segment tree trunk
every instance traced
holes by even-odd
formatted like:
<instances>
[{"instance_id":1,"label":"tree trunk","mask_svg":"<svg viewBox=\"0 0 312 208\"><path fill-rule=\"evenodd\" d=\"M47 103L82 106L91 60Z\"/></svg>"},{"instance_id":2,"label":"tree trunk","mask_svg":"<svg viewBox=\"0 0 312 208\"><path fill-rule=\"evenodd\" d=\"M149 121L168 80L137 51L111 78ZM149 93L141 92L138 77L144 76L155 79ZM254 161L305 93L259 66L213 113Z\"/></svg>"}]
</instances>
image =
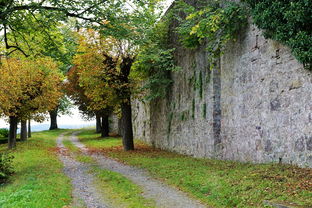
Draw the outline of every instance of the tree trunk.
<instances>
[{"instance_id":1,"label":"tree trunk","mask_svg":"<svg viewBox=\"0 0 312 208\"><path fill-rule=\"evenodd\" d=\"M102 120L101 133L101 137L108 137L109 135L109 117L108 115L104 115L103 117L102 115Z\"/></svg>"},{"instance_id":2,"label":"tree trunk","mask_svg":"<svg viewBox=\"0 0 312 208\"><path fill-rule=\"evenodd\" d=\"M58 129L57 120L57 113L58 109L56 109L52 111L49 111L50 117L50 121L51 121L49 130L51 130Z\"/></svg>"},{"instance_id":3,"label":"tree trunk","mask_svg":"<svg viewBox=\"0 0 312 208\"><path fill-rule=\"evenodd\" d=\"M132 123L131 107L131 103L130 98L126 99L129 100L126 102L121 104L122 117L123 133L122 135L123 145L125 151L134 150L133 134Z\"/></svg>"},{"instance_id":4,"label":"tree trunk","mask_svg":"<svg viewBox=\"0 0 312 208\"><path fill-rule=\"evenodd\" d=\"M31 121L29 118L28 123L28 138L31 138Z\"/></svg>"},{"instance_id":5,"label":"tree trunk","mask_svg":"<svg viewBox=\"0 0 312 208\"><path fill-rule=\"evenodd\" d=\"M27 139L27 120L21 120L21 130L20 137L21 141L26 141Z\"/></svg>"},{"instance_id":6,"label":"tree trunk","mask_svg":"<svg viewBox=\"0 0 312 208\"><path fill-rule=\"evenodd\" d=\"M133 63L133 58L131 57L124 57L120 68L121 68L122 82L127 85L122 89L120 94L122 98L123 98L127 101L121 104L122 118L123 133L122 134L123 146L125 151L132 150L134 150L133 133L132 125L131 104L131 93L130 89L128 85L129 81L128 77L130 74L131 67Z\"/></svg>"},{"instance_id":7,"label":"tree trunk","mask_svg":"<svg viewBox=\"0 0 312 208\"><path fill-rule=\"evenodd\" d=\"M97 114L96 115L96 133L101 133L101 116Z\"/></svg>"},{"instance_id":8,"label":"tree trunk","mask_svg":"<svg viewBox=\"0 0 312 208\"><path fill-rule=\"evenodd\" d=\"M17 130L18 118L14 116L10 116L9 119L9 125L10 125L8 141L8 148L11 149L15 148L16 146L16 138Z\"/></svg>"}]
</instances>

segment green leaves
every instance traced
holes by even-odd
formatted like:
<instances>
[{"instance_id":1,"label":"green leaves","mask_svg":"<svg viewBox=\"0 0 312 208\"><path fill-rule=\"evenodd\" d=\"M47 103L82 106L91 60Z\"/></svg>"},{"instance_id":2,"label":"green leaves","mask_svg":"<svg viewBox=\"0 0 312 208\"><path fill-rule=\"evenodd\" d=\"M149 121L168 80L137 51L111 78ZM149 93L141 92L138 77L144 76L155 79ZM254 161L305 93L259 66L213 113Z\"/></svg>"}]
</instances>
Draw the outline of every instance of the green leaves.
<instances>
[{"instance_id":1,"label":"green leaves","mask_svg":"<svg viewBox=\"0 0 312 208\"><path fill-rule=\"evenodd\" d=\"M12 165L13 161L13 156L8 154L9 153L0 153L0 184L1 184L6 181L9 177L11 175L14 173Z\"/></svg>"},{"instance_id":2,"label":"green leaves","mask_svg":"<svg viewBox=\"0 0 312 208\"><path fill-rule=\"evenodd\" d=\"M149 101L158 98L165 97L167 93L169 87L172 82L170 76L170 71L176 71L180 68L176 66L174 62L173 53L175 49L168 49L164 46L167 45L163 42L166 38L163 39L161 38L167 35L161 34L158 37L154 36L150 36L150 41L148 45L143 46L134 63L132 67L132 77L139 77L143 80L146 80L141 90L145 95L145 100ZM158 27L154 27L158 29L162 28L164 30L154 30L158 33L167 33L166 27L160 26ZM162 22L158 24L163 24Z\"/></svg>"},{"instance_id":3,"label":"green leaves","mask_svg":"<svg viewBox=\"0 0 312 208\"><path fill-rule=\"evenodd\" d=\"M181 18L181 16L175 17L179 21L179 25L176 29L180 37L180 41L183 46L187 48L196 48L205 41L207 41L207 49L209 53L209 59L213 64L214 59L218 57L228 41L234 38L238 32L247 22L247 14L245 9L238 3L232 2L228 2L221 6L218 1L214 2L209 2L209 4L198 8L196 8L182 1L180 1L175 9L185 14L187 18Z\"/></svg>"},{"instance_id":4,"label":"green leaves","mask_svg":"<svg viewBox=\"0 0 312 208\"><path fill-rule=\"evenodd\" d=\"M312 18L312 1L308 0L285 1L281 0L277 0L273 1L269 0L260 0L256 1L250 0L246 0L252 10L253 21L259 28L264 30L264 34L266 38L270 38L274 40L278 41L290 47L294 56L307 68L311 70L312 68L312 30L311 26Z\"/></svg>"}]
</instances>

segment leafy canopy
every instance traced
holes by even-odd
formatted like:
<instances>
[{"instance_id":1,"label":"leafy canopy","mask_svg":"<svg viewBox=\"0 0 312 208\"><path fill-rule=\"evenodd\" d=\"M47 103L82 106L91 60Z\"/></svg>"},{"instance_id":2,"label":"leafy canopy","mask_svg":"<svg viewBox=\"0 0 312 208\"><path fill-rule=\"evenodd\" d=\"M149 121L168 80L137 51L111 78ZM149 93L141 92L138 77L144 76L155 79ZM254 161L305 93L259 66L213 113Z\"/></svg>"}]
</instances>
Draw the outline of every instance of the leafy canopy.
<instances>
[{"instance_id":1,"label":"leafy canopy","mask_svg":"<svg viewBox=\"0 0 312 208\"><path fill-rule=\"evenodd\" d=\"M2 61L0 67L0 112L7 116L15 116L23 119L27 119L34 114L43 113L56 107L56 106L61 95L60 88L60 84L63 78L59 71L56 63L50 58L38 58L34 59L23 59L9 58Z\"/></svg>"}]
</instances>

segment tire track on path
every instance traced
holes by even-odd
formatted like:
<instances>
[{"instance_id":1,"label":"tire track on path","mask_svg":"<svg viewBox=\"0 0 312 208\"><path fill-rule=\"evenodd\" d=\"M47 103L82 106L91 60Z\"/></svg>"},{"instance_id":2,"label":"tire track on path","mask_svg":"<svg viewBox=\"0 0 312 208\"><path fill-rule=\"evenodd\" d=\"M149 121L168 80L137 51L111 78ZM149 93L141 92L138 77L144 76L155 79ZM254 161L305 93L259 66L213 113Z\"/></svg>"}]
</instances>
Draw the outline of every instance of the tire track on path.
<instances>
[{"instance_id":1,"label":"tire track on path","mask_svg":"<svg viewBox=\"0 0 312 208\"><path fill-rule=\"evenodd\" d=\"M100 166L102 168L122 174L136 184L142 187L143 191L143 196L147 198L153 199L156 203L157 207L166 208L205 208L205 206L198 201L194 199L189 198L185 193L174 188L168 186L153 178L144 170L126 165L104 156L105 155L93 154L91 156L95 159ZM84 144L80 143L76 135L80 132L74 132L69 140L85 154L89 154L87 149Z\"/></svg>"},{"instance_id":2,"label":"tire track on path","mask_svg":"<svg viewBox=\"0 0 312 208\"><path fill-rule=\"evenodd\" d=\"M57 146L59 149L59 159L63 162L64 166L64 171L67 176L71 178L72 183L73 187L73 206L76 207L99 208L108 208L111 207L107 205L101 196L96 189L93 183L95 176L89 173L90 169L88 165L77 161L71 157L70 157L68 149L63 145L64 134L61 134L57 140Z\"/></svg>"}]
</instances>

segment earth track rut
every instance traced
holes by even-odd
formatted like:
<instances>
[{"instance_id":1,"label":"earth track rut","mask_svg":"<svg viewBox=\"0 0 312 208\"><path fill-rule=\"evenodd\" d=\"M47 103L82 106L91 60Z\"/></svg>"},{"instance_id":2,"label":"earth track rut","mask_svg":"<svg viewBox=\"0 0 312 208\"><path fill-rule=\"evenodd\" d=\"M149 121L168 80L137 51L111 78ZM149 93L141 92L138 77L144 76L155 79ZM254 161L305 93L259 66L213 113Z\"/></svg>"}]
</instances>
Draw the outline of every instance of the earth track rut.
<instances>
[{"instance_id":1,"label":"earth track rut","mask_svg":"<svg viewBox=\"0 0 312 208\"><path fill-rule=\"evenodd\" d=\"M143 191L143 196L147 198L153 199L156 203L156 207L167 208L202 208L206 207L198 201L189 197L183 192L164 184L157 180L153 178L144 170L126 165L109 158L101 154L92 154L91 156L95 159L100 166L102 168L122 174L136 184L142 187ZM71 137L71 142L77 147L85 154L88 154L88 150L78 139L76 135L79 132L74 132Z\"/></svg>"}]
</instances>

